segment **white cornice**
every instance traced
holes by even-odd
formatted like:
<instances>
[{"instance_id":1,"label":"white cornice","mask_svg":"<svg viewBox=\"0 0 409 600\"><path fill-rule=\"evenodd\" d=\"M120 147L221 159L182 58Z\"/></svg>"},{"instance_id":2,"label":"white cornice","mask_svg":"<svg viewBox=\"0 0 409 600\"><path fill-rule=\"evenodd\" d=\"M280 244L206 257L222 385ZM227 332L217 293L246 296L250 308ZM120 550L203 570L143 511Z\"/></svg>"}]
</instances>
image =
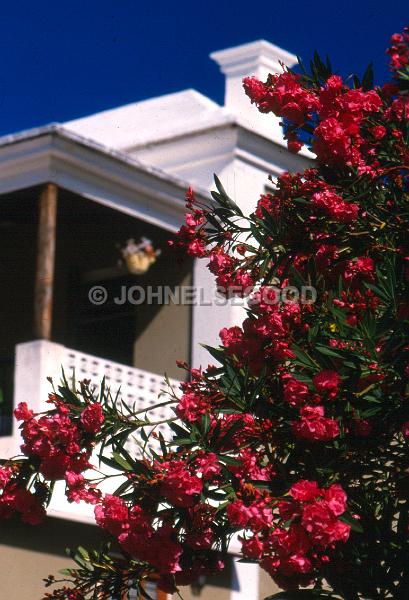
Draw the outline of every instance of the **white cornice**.
<instances>
[{"instance_id":1,"label":"white cornice","mask_svg":"<svg viewBox=\"0 0 409 600\"><path fill-rule=\"evenodd\" d=\"M159 156L161 151L165 157L169 154L173 160L165 161L172 171L177 173L180 165L183 171L187 164L192 172L209 164L210 165L217 161L221 164L233 161L236 158L263 171L267 174L278 175L284 171L301 171L313 164L314 156L311 152L305 151L293 155L289 152L283 139L277 141L247 126L244 122L231 118L223 124L193 131L188 129L183 135L175 137L157 140L155 144L131 148L127 151L144 156L145 149L149 160L156 156L152 153L156 147Z\"/></svg>"},{"instance_id":2,"label":"white cornice","mask_svg":"<svg viewBox=\"0 0 409 600\"><path fill-rule=\"evenodd\" d=\"M180 225L184 210L184 195L189 183L146 165L122 153L108 149L56 126L50 126L42 129L0 138L0 194L38 185L50 181L68 190L171 231L176 231ZM208 199L208 193L198 189L197 194Z\"/></svg>"}]
</instances>

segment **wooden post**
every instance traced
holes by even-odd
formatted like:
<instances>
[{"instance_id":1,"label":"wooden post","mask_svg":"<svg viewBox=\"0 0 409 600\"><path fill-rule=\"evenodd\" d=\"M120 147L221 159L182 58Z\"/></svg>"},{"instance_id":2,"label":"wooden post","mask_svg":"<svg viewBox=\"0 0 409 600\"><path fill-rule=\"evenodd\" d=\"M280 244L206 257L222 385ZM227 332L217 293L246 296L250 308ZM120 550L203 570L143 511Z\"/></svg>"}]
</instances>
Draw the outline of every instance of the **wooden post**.
<instances>
[{"instance_id":1,"label":"wooden post","mask_svg":"<svg viewBox=\"0 0 409 600\"><path fill-rule=\"evenodd\" d=\"M53 298L54 269L55 259L57 202L57 187L54 183L49 183L44 186L39 199L39 220L38 229L37 262L35 282L34 313L34 333L36 338L48 340L51 338Z\"/></svg>"}]
</instances>

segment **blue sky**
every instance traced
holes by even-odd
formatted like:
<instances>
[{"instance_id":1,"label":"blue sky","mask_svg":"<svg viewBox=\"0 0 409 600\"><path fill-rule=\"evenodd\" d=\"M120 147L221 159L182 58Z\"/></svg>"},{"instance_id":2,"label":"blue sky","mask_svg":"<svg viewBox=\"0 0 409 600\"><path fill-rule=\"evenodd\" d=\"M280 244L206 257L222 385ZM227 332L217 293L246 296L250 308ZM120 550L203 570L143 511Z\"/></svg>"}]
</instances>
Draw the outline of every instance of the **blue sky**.
<instances>
[{"instance_id":1,"label":"blue sky","mask_svg":"<svg viewBox=\"0 0 409 600\"><path fill-rule=\"evenodd\" d=\"M278 0L261 2L210 0L204 2L119 0L19 1L9 2L3 0L0 10L0 135L56 121L60 122L142 99L192 87L221 103L223 95L223 79L214 63L207 58L210 51L264 38L308 60L316 48L322 55L329 54L334 67L343 75L355 71L361 74L369 61L374 59L376 80L380 83L388 78L384 51L391 33L400 31L409 19L406 0L373 1L351 0L302 1Z\"/></svg>"}]
</instances>

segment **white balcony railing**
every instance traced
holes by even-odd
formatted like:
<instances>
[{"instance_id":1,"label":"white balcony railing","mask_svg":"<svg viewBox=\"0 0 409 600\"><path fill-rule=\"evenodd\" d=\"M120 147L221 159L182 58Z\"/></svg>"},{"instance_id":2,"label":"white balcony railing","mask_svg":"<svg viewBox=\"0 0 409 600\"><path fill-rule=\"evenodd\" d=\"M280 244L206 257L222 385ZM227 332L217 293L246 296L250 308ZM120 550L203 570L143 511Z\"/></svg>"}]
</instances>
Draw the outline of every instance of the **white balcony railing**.
<instances>
[{"instance_id":1,"label":"white balcony railing","mask_svg":"<svg viewBox=\"0 0 409 600\"><path fill-rule=\"evenodd\" d=\"M137 411L147 408L166 400L166 396L160 397L161 392L167 388L164 377L140 369L134 368L74 350L59 344L41 340L16 345L16 352L14 382L14 407L24 401L36 412L46 411L51 406L45 402L52 388L47 378L52 377L56 388L61 381L62 367L68 380L74 375L77 382L84 379L90 380L97 394L103 377L114 398L118 390L122 399ZM84 521L92 521L92 507L69 504L65 499L63 485L57 484L50 511L55 516ZM7 458L18 454L21 442L20 431L14 422L12 435L0 437L0 458ZM160 421L175 415L169 405L147 412L150 421ZM177 391L179 384L178 380L170 379L173 390ZM159 425L156 430L166 434L166 425ZM144 413L140 413L139 418L143 418Z\"/></svg>"},{"instance_id":2,"label":"white balcony railing","mask_svg":"<svg viewBox=\"0 0 409 600\"><path fill-rule=\"evenodd\" d=\"M139 369L127 366L70 349L65 348L62 365L68 379L74 371L76 380L90 379L97 392L101 381L105 376L106 386L110 389L113 396L119 391L122 399L128 406L135 406L136 410L142 410L166 400L165 396L159 399L161 392L167 388L163 375L158 375ZM149 419L157 421L165 419L171 414L169 408L165 406L150 412ZM180 382L174 380L170 380L172 387L177 390Z\"/></svg>"}]
</instances>

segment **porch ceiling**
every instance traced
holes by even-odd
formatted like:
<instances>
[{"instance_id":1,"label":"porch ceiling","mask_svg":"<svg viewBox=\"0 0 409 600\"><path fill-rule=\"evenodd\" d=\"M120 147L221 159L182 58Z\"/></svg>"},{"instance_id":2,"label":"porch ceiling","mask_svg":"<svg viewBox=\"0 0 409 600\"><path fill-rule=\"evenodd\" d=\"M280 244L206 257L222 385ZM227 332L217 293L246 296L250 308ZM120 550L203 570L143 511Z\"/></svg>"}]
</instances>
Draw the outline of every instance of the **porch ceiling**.
<instances>
[{"instance_id":1,"label":"porch ceiling","mask_svg":"<svg viewBox=\"0 0 409 600\"><path fill-rule=\"evenodd\" d=\"M70 191L109 207L171 231L176 231L179 227L184 213L184 195L189 183L147 165L128 156L76 135L57 125L52 125L42 128L0 138L0 195L50 182ZM196 190L197 195L203 199L209 199L208 192L201 190Z\"/></svg>"}]
</instances>

